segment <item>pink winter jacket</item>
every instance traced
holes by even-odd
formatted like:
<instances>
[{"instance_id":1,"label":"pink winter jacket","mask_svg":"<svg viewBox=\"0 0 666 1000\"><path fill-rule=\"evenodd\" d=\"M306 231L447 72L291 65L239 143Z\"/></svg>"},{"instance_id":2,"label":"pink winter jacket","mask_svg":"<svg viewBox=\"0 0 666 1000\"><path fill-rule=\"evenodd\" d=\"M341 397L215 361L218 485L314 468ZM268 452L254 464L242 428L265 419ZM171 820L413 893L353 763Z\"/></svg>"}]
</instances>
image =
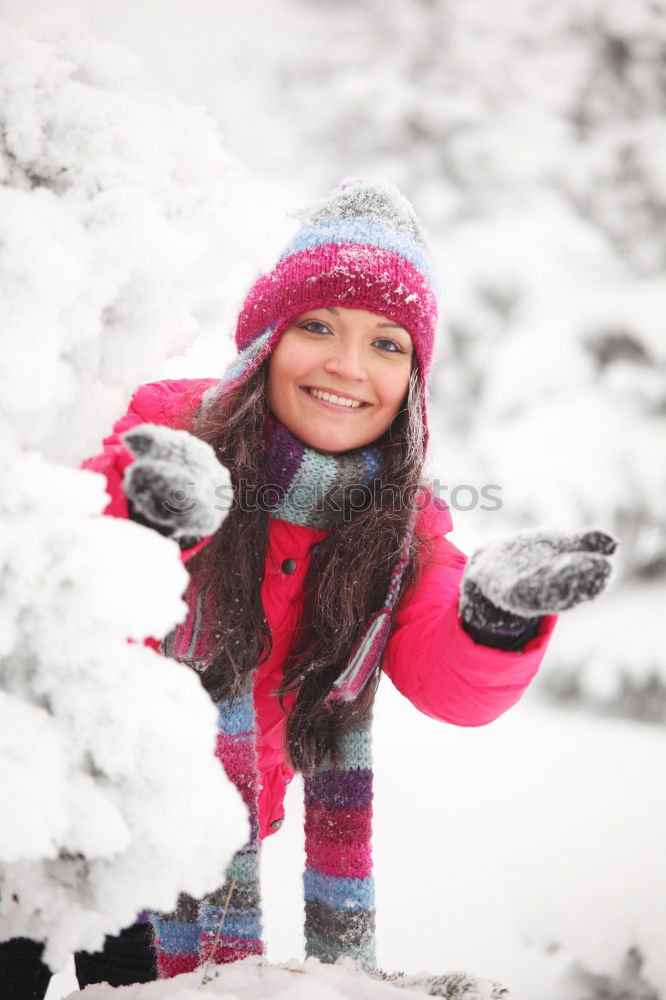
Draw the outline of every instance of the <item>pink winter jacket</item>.
<instances>
[{"instance_id":1,"label":"pink winter jacket","mask_svg":"<svg viewBox=\"0 0 666 1000\"><path fill-rule=\"evenodd\" d=\"M539 635L519 653L500 651L477 643L461 628L457 610L460 581L466 558L445 536L453 527L448 509L437 502L421 511L416 528L422 537L432 540L429 555L422 561L416 583L405 591L395 616L395 627L384 656L383 669L398 690L423 712L433 718L461 726L479 726L491 722L517 702L538 670L557 616L544 617ZM302 590L313 545L328 533L271 518L261 598L273 640L272 656L256 670L254 690L255 711L259 735L259 765L262 786L259 797L260 837L264 837L278 829L284 816L284 790L294 774L284 757L286 717L272 692L279 686L284 662L300 619L303 602ZM204 391L216 382L212 379L160 381L139 387L126 413L115 425L112 434L104 440L104 453L85 461L82 467L105 474L110 501L104 513L127 518L128 510L122 487L122 473L134 458L120 441L120 433L145 422L184 428ZM186 562L206 543L205 539L180 555ZM296 570L288 574L281 567L286 559L295 560ZM147 644L157 649L159 639L146 639ZM293 697L284 701L288 709Z\"/></svg>"}]
</instances>

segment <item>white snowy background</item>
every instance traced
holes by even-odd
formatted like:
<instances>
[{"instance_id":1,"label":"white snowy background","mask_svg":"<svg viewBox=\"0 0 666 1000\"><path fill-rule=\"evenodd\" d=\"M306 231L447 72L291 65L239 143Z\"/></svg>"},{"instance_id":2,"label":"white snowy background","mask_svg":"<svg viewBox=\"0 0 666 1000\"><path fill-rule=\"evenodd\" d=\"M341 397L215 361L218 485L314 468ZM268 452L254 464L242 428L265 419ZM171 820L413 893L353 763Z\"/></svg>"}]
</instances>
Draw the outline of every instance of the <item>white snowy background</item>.
<instances>
[{"instance_id":1,"label":"white snowy background","mask_svg":"<svg viewBox=\"0 0 666 1000\"><path fill-rule=\"evenodd\" d=\"M532 524L606 527L623 542L621 575L612 594L563 617L540 676L520 706L486 729L458 730L421 717L387 685L381 691L376 719L376 855L380 965L388 970L466 971L503 982L522 1000L666 997L666 811L663 807L666 670L661 624L666 593L666 299L664 217L666 206L666 6L651 0L504 1L496 6L476 0L260 0L244 5L198 0L4 2L0 6L2 324L0 336L3 484L1 689L2 800L19 804L3 814L0 851L9 873L39 898L45 866L99 853L99 879L87 919L74 909L52 953L118 927L145 886L134 883L125 900L108 900L106 857L125 839L130 872L142 837L160 837L157 817L183 789L141 763L155 798L142 834L103 823L88 794L127 818L134 763L126 749L115 786L97 760L95 718L86 719L85 687L109 697L109 747L169 745L173 729L206 714L180 673L151 683L152 653L124 645L124 635L158 633L179 615L180 566L170 544L103 523L98 486L72 468L98 444L137 383L151 378L218 374L230 354L229 328L244 286L280 245L290 225L284 209L325 192L344 176L388 176L411 198L429 230L441 283L442 329L431 404L432 472L453 508L456 542L468 552L486 537ZM287 824L264 849L266 937L273 962L302 957L302 843L298 784L289 791ZM142 662L147 672L129 722L112 701L116 684L127 691ZM148 891L169 893L190 845L180 844L173 870L146 876ZM163 718L172 683L186 689L193 707L178 720ZM99 610L106 601L117 608L131 558L134 578L112 630ZM484 511L474 497L489 483L500 487L501 510ZM181 751L205 756L201 726L191 722L200 745L182 729ZM75 985L68 972L52 981L50 1000ZM16 865L16 844L29 844L28 873ZM72 640L72 620L90 630L83 645ZM119 837L114 845L101 843L98 827ZM203 776L198 808L211 799ZM159 591L147 564L159 561Z\"/></svg>"}]
</instances>

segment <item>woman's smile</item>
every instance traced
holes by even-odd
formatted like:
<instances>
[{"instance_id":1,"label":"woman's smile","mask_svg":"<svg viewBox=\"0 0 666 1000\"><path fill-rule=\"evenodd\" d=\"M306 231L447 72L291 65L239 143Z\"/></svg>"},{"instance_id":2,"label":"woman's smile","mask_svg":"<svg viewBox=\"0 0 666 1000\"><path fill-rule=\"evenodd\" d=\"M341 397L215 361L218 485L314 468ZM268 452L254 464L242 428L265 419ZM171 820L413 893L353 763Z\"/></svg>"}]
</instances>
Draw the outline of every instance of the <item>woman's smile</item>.
<instances>
[{"instance_id":1,"label":"woman's smile","mask_svg":"<svg viewBox=\"0 0 666 1000\"><path fill-rule=\"evenodd\" d=\"M317 402L333 408L338 411L353 411L369 405L367 402L317 387L302 387L304 392Z\"/></svg>"},{"instance_id":2,"label":"woman's smile","mask_svg":"<svg viewBox=\"0 0 666 1000\"><path fill-rule=\"evenodd\" d=\"M272 413L298 438L319 451L337 453L364 446L376 440L384 434L403 405L408 388L413 356L412 339L405 329L383 316L363 310L340 307L324 307L311 310L295 318L284 332L269 361L268 402Z\"/></svg>"}]
</instances>

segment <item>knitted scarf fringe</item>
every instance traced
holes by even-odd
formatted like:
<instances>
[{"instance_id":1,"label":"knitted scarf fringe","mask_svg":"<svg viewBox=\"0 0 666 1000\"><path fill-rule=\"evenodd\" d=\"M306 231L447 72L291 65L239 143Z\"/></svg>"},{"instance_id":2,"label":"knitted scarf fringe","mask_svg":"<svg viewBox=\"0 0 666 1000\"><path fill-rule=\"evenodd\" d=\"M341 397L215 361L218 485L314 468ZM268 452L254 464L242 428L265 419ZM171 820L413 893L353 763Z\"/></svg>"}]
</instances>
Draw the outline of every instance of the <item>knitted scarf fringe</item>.
<instances>
[{"instance_id":1,"label":"knitted scarf fringe","mask_svg":"<svg viewBox=\"0 0 666 1000\"><path fill-rule=\"evenodd\" d=\"M314 776L304 778L306 867L304 877L306 955L331 964L344 954L357 960L366 972L376 968L375 939L375 898L371 848L373 783L370 715L358 727L343 734L338 763L326 758ZM259 874L260 851L257 800L259 778L251 685L247 691L233 702L221 700L217 752L229 777L238 788L249 809L251 834L247 843L234 854L219 888L198 901L182 893L173 913L150 913L159 979L193 971L206 962L221 964L264 953Z\"/></svg>"}]
</instances>

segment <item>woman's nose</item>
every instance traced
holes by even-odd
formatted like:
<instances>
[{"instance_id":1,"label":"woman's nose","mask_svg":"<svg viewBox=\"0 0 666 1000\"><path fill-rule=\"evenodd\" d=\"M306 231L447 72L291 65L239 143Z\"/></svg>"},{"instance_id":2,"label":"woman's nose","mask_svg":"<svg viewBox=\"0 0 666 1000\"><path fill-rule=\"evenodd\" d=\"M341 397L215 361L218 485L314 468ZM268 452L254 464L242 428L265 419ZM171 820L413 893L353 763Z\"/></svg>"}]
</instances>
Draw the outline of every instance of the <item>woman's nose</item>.
<instances>
[{"instance_id":1,"label":"woman's nose","mask_svg":"<svg viewBox=\"0 0 666 1000\"><path fill-rule=\"evenodd\" d=\"M323 366L327 373L351 380L364 380L368 377L361 345L350 342L345 343L340 341L331 345L331 349L328 357Z\"/></svg>"}]
</instances>

